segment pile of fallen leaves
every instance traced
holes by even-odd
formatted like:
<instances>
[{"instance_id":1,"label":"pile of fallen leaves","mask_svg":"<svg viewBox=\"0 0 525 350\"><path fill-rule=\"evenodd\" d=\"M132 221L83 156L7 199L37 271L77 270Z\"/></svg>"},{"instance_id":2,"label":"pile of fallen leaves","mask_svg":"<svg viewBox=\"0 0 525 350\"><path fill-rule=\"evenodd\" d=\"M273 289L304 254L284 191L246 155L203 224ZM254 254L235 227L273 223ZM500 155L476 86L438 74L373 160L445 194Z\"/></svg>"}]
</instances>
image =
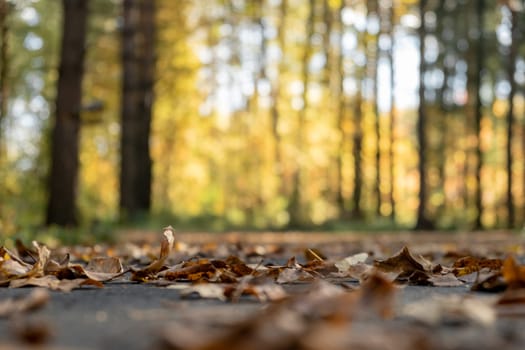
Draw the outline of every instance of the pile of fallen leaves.
<instances>
[{"instance_id":1,"label":"pile of fallen leaves","mask_svg":"<svg viewBox=\"0 0 525 350\"><path fill-rule=\"evenodd\" d=\"M17 241L16 252L0 246L0 286L14 288L33 286L65 292L78 288L103 288L106 283L146 283L177 290L183 298L210 298L225 302L234 302L251 299L265 303L269 306L255 317L224 329L211 328L207 324L167 327L163 336L164 344L170 348L215 349L312 349L389 348L393 343L397 349L440 348L435 344L431 344L425 332L410 331L408 336L393 325L380 330L385 336L377 338L375 344L363 336L359 327L352 327L358 320L369 327L377 327L377 323L366 321L408 318L427 325L460 320L489 326L498 317L525 315L525 269L512 254L490 258L464 252L440 252L439 256L425 256L414 253L406 246L396 253L386 257L377 256L377 252L363 251L344 257L331 257L315 247L305 249L300 256L283 257L285 249L278 245L241 247L238 243L229 248L215 246L207 251L203 246L196 248L176 241L173 227L166 227L162 233L159 253L154 257L149 250L142 251L136 246L86 250L78 249L52 251L35 241L30 248ZM474 298L458 297L427 300L406 305L400 310L395 308L395 295L405 285L448 287L465 286L476 292L499 293L497 298L484 302ZM0 318L42 307L50 297L45 291L38 289L25 299L0 300Z\"/></svg>"}]
</instances>

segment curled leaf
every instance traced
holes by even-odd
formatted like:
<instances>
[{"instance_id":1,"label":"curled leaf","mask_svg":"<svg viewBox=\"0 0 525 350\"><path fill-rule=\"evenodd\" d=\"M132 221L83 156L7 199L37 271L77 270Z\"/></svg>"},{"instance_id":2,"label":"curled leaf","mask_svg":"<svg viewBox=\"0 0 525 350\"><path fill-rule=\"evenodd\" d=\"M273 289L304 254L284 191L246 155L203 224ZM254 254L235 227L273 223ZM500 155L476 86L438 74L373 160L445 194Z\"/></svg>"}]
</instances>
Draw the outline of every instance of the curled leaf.
<instances>
[{"instance_id":1,"label":"curled leaf","mask_svg":"<svg viewBox=\"0 0 525 350\"><path fill-rule=\"evenodd\" d=\"M143 269L133 271L132 280L139 281L145 280L149 278L153 275L161 270L164 266L164 264L170 253L173 246L174 240L174 231L173 227L169 226L163 229L159 258L151 263Z\"/></svg>"}]
</instances>

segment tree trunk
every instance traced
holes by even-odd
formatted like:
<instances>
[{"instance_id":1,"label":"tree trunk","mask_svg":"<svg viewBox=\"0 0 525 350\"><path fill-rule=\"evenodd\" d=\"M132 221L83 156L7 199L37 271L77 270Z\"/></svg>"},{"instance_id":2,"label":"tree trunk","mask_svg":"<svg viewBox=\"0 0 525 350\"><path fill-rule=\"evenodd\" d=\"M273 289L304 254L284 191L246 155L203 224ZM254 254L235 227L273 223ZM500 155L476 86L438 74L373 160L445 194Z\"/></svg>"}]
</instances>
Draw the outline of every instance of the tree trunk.
<instances>
[{"instance_id":1,"label":"tree trunk","mask_svg":"<svg viewBox=\"0 0 525 350\"><path fill-rule=\"evenodd\" d=\"M289 224L290 227L297 227L303 224L304 218L302 204L302 183L303 179L302 168L302 158L304 157L303 146L304 126L308 105L308 92L309 72L308 65L311 54L311 49L310 40L313 34L314 30L315 0L309 0L309 13L306 26L306 43L304 47L302 62L302 81L304 86L302 95L303 101L303 106L298 115L298 122L296 134L296 139L297 157L294 171L292 177L292 192L290 198L288 210L290 219Z\"/></svg>"},{"instance_id":2,"label":"tree trunk","mask_svg":"<svg viewBox=\"0 0 525 350\"><path fill-rule=\"evenodd\" d=\"M352 206L351 216L356 219L360 219L364 217L361 202L362 197L363 179L362 154L363 144L363 130L362 126L363 112L363 97L364 81L366 77L366 66L362 67L356 66L354 76L359 85L354 98L353 119L353 149L354 171L354 189L352 201L353 207ZM358 39L359 45L366 53L367 45L367 33L360 33L356 28L356 35Z\"/></svg>"},{"instance_id":3,"label":"tree trunk","mask_svg":"<svg viewBox=\"0 0 525 350\"><path fill-rule=\"evenodd\" d=\"M343 46L344 44L343 35L345 28L342 18L342 14L345 7L345 1L342 1L338 10L338 18L337 22L339 27L340 35L338 50L338 70L337 103L337 128L340 138L338 148L338 152L336 160L337 174L337 189L336 202L339 213L339 217L343 218L349 215L347 211L346 203L346 199L343 192L344 172L344 164L343 160L348 136L345 129L347 105L346 104L347 100L344 91L344 79L345 79Z\"/></svg>"},{"instance_id":4,"label":"tree trunk","mask_svg":"<svg viewBox=\"0 0 525 350\"><path fill-rule=\"evenodd\" d=\"M7 108L8 88L7 81L8 59L8 25L7 21L9 12L9 5L6 0L0 0L0 165L4 158L5 152L3 136L3 121L7 114Z\"/></svg>"},{"instance_id":5,"label":"tree trunk","mask_svg":"<svg viewBox=\"0 0 525 350\"><path fill-rule=\"evenodd\" d=\"M477 141L476 149L475 150L477 163L476 164L475 175L476 187L475 198L476 216L474 224L475 229L482 229L482 224L481 220L483 207L482 202L482 194L481 173L483 165L483 156L481 146L481 131L482 109L480 91L483 65L484 49L483 45L484 37L484 15L485 7L484 0L478 0L476 8L476 17L478 29L478 36L475 49L476 54L475 63L475 74L473 84L475 88L473 92L474 102L474 124Z\"/></svg>"},{"instance_id":6,"label":"tree trunk","mask_svg":"<svg viewBox=\"0 0 525 350\"><path fill-rule=\"evenodd\" d=\"M375 159L375 164L376 168L374 188L374 194L376 198L376 215L381 216L381 208L382 201L381 184L381 122L379 104L379 73L378 75L380 53L379 36L382 32L380 29L380 32L375 34L369 33L369 37L373 38L369 47L371 52L368 53L369 60L368 61L370 76L370 81L373 82L373 94L372 98L373 108L373 112L375 117L374 122L374 131L376 140ZM380 14L379 3L377 0L372 1L368 1L369 13L374 14L379 18L380 26L382 29L382 18Z\"/></svg>"},{"instance_id":7,"label":"tree trunk","mask_svg":"<svg viewBox=\"0 0 525 350\"><path fill-rule=\"evenodd\" d=\"M424 57L425 51L425 46L424 42L426 34L424 19L426 0L421 0L419 6L419 12L421 23L418 31L419 37L419 55L420 59L419 70L419 100L417 124L418 155L419 157L418 163L419 179L419 202L417 212L417 220L415 228L417 230L433 229L433 222L427 217L427 205L428 201L427 194L427 157L426 132L426 119L425 96L425 84L424 80L425 66L425 61Z\"/></svg>"},{"instance_id":8,"label":"tree trunk","mask_svg":"<svg viewBox=\"0 0 525 350\"><path fill-rule=\"evenodd\" d=\"M507 76L510 86L510 91L508 97L508 107L506 119L507 125L506 163L507 185L506 192L507 222L508 228L513 228L515 223L515 215L514 200L512 192L513 182L513 170L512 172L513 160L512 145L514 137L513 132L515 119L514 114L514 106L513 102L516 91L516 83L514 78L518 45L517 34L517 12L510 8L511 16L511 32L512 39L507 58Z\"/></svg>"},{"instance_id":9,"label":"tree trunk","mask_svg":"<svg viewBox=\"0 0 525 350\"><path fill-rule=\"evenodd\" d=\"M84 67L86 28L88 13L88 0L63 0L63 24L60 60L56 102L56 118L52 133L50 182L46 221L46 225L75 226L78 222L76 204L77 182L79 162L79 145L80 113L82 94L82 83Z\"/></svg>"},{"instance_id":10,"label":"tree trunk","mask_svg":"<svg viewBox=\"0 0 525 350\"><path fill-rule=\"evenodd\" d=\"M389 56L390 88L390 148L389 146L390 154L390 193L389 193L391 209L391 217L394 222L396 221L395 184L395 172L396 156L395 152L396 138L396 125L397 123L395 99L395 63L394 59L395 49L395 37L394 14L394 0L391 0L389 11L390 29L390 46L388 54Z\"/></svg>"},{"instance_id":11,"label":"tree trunk","mask_svg":"<svg viewBox=\"0 0 525 350\"><path fill-rule=\"evenodd\" d=\"M153 93L155 58L155 0L124 0L123 5L122 58L123 69L122 86L121 143L120 203L121 216L124 220L132 218L139 214L148 212L151 206L151 170L152 164L149 146L149 139L152 115Z\"/></svg>"},{"instance_id":12,"label":"tree trunk","mask_svg":"<svg viewBox=\"0 0 525 350\"><path fill-rule=\"evenodd\" d=\"M362 211L361 202L363 181L362 177L363 173L362 164L362 148L363 132L361 127L362 119L362 93L360 88L355 98L354 105L354 123L353 146L354 172L354 191L352 200L353 204L351 216L356 219L360 219L364 216ZM362 71L358 74L356 74L356 80L361 81Z\"/></svg>"}]
</instances>

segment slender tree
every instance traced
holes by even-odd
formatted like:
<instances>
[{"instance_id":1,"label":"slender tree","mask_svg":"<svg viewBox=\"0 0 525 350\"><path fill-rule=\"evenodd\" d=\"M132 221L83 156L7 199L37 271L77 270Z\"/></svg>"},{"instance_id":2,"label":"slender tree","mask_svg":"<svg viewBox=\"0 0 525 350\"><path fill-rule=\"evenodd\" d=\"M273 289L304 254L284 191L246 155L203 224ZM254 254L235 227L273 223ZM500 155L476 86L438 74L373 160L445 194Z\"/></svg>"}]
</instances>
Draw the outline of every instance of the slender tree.
<instances>
[{"instance_id":1,"label":"slender tree","mask_svg":"<svg viewBox=\"0 0 525 350\"><path fill-rule=\"evenodd\" d=\"M8 85L7 82L8 60L8 21L9 5L6 0L0 0L0 163L4 155L4 145L2 131L3 121L7 113L7 96L8 94L7 89Z\"/></svg>"},{"instance_id":2,"label":"slender tree","mask_svg":"<svg viewBox=\"0 0 525 350\"><path fill-rule=\"evenodd\" d=\"M338 75L338 82L336 100L337 98L337 123L336 127L339 133L339 143L336 161L337 173L337 188L336 201L340 217L344 217L348 215L346 205L346 199L343 192L344 172L344 161L345 149L347 144L348 134L345 129L345 125L347 116L347 99L344 92L344 83L345 75L344 64L345 59L343 50L345 26L342 20L343 12L345 5L345 1L343 0L340 4L338 11L337 22L339 28L338 59Z\"/></svg>"},{"instance_id":3,"label":"slender tree","mask_svg":"<svg viewBox=\"0 0 525 350\"><path fill-rule=\"evenodd\" d=\"M475 65L474 86L474 91L472 91L474 99L474 125L477 142L475 150L477 163L476 164L475 175L476 187L475 198L476 216L474 226L477 229L482 228L482 224L481 219L483 207L482 202L482 192L481 173L483 165L483 155L481 147L481 122L482 118L481 87L482 72L484 64L483 60L484 54L484 49L483 45L484 39L484 25L485 0L478 0L476 4L476 19L478 30L478 35L475 44L475 58L473 64Z\"/></svg>"},{"instance_id":4,"label":"slender tree","mask_svg":"<svg viewBox=\"0 0 525 350\"><path fill-rule=\"evenodd\" d=\"M395 185L396 180L395 175L396 153L395 155L396 135L396 128L397 120L395 100L395 63L394 59L395 49L395 33L394 10L394 0L391 0L391 3L389 7L389 18L390 32L389 36L390 40L390 46L388 52L389 59L390 89L389 99L390 101L390 144L389 148L390 154L389 153L390 163L390 193L389 193L391 209L391 217L394 222L396 218Z\"/></svg>"},{"instance_id":5,"label":"slender tree","mask_svg":"<svg viewBox=\"0 0 525 350\"><path fill-rule=\"evenodd\" d=\"M152 164L149 147L152 112L155 57L155 0L124 0L123 5L122 54L123 75L122 79L121 142L120 202L121 215L123 219L131 218L138 214L149 211L151 204L151 196Z\"/></svg>"},{"instance_id":6,"label":"slender tree","mask_svg":"<svg viewBox=\"0 0 525 350\"><path fill-rule=\"evenodd\" d=\"M506 167L507 183L506 192L507 222L508 227L511 228L515 225L515 215L514 200L512 191L513 185L513 173L512 168L514 161L512 146L514 137L514 127L515 123L514 108L514 98L516 94L516 82L514 77L516 68L516 61L518 45L517 35L518 27L517 18L518 20L518 14L510 5L509 8L511 18L510 19L511 42L507 55L507 78L510 85L510 89L507 100L508 104L506 119L507 126L506 133Z\"/></svg>"},{"instance_id":7,"label":"slender tree","mask_svg":"<svg viewBox=\"0 0 525 350\"><path fill-rule=\"evenodd\" d=\"M53 127L51 145L51 166L49 182L49 196L47 208L46 225L56 224L63 226L72 226L78 223L76 204L77 183L79 162L79 144L80 114L82 94L82 85L84 66L86 31L86 26L88 14L88 0L63 0L63 16L62 37L56 101L56 116Z\"/></svg>"},{"instance_id":8,"label":"slender tree","mask_svg":"<svg viewBox=\"0 0 525 350\"><path fill-rule=\"evenodd\" d=\"M380 53L379 36L382 32L382 17L380 13L379 4L378 0L367 1L369 16L369 21L373 18L379 21L380 30L377 32L370 32L371 25L369 26L368 35L372 40L367 41L368 49L368 57L367 62L370 81L373 86L372 90L373 94L371 102L373 104L374 124L374 131L376 142L374 155L376 171L375 175L374 190L373 190L376 202L376 214L381 216L381 204L382 200L381 185L381 122L379 106L379 73L378 75Z\"/></svg>"},{"instance_id":9,"label":"slender tree","mask_svg":"<svg viewBox=\"0 0 525 350\"><path fill-rule=\"evenodd\" d=\"M303 104L302 108L298 111L297 121L296 140L295 144L298 154L292 178L292 192L290 196L289 206L288 210L290 218L289 224L291 228L302 224L303 217L302 212L302 189L303 177L302 160L304 152L303 146L304 128L306 114L309 106L308 101L309 69L309 62L312 52L312 48L310 43L314 30L315 4L315 0L309 0L309 12L306 25L306 42L303 51L301 76L303 85L303 90L302 94Z\"/></svg>"},{"instance_id":10,"label":"slender tree","mask_svg":"<svg viewBox=\"0 0 525 350\"><path fill-rule=\"evenodd\" d=\"M278 65L278 73L271 83L271 105L270 109L271 119L271 133L273 138L274 156L274 171L277 178L281 178L282 174L281 138L279 130L280 113L279 109L280 103L280 88L282 77L285 67L285 44L286 19L288 4L288 0L281 0L279 8L278 42L278 45L281 52L281 56ZM284 181L280 180L281 185L277 189L277 195L284 195Z\"/></svg>"},{"instance_id":11,"label":"slender tree","mask_svg":"<svg viewBox=\"0 0 525 350\"><path fill-rule=\"evenodd\" d=\"M417 125L418 154L419 188L419 202L417 212L417 220L415 229L419 230L432 229L434 225L427 215L428 194L427 183L427 151L426 128L425 88L424 74L425 72L425 41L426 33L424 16L427 0L421 0L419 3L420 26L418 31L419 41L419 55L420 59L419 68L419 86L418 90L419 98Z\"/></svg>"},{"instance_id":12,"label":"slender tree","mask_svg":"<svg viewBox=\"0 0 525 350\"><path fill-rule=\"evenodd\" d=\"M364 131L362 127L363 115L363 91L365 87L364 83L366 76L366 66L362 67L356 65L354 73L354 78L357 82L358 88L354 96L353 105L353 143L354 189L352 200L352 208L351 215L353 218L360 219L364 216L361 200L362 200L363 178L363 159L362 155L363 147L363 137ZM367 43L367 37L366 32L360 32L356 27L355 30L356 36L358 39L358 45L360 50L366 51Z\"/></svg>"}]
</instances>

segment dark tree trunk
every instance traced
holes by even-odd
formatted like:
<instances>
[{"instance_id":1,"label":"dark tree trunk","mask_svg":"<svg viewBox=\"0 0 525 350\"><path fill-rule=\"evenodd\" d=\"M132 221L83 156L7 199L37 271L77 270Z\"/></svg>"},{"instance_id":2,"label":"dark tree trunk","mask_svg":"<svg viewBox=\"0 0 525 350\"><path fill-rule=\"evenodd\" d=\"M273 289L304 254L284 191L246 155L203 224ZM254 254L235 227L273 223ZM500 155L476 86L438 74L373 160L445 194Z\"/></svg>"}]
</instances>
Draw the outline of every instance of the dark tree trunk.
<instances>
[{"instance_id":1,"label":"dark tree trunk","mask_svg":"<svg viewBox=\"0 0 525 350\"><path fill-rule=\"evenodd\" d=\"M513 228L515 223L515 215L514 200L512 192L513 182L513 171L512 173L513 160L512 145L514 137L513 131L515 122L513 101L516 93L516 83L514 78L518 45L517 36L517 20L518 16L516 11L510 9L511 13L511 32L512 38L511 43L507 57L507 76L510 86L510 91L508 97L508 107L506 119L507 125L506 163L507 185L506 192L507 224L509 228Z\"/></svg>"},{"instance_id":2,"label":"dark tree trunk","mask_svg":"<svg viewBox=\"0 0 525 350\"><path fill-rule=\"evenodd\" d=\"M360 88L354 102L354 124L353 147L354 171L354 191L352 200L353 204L351 215L353 218L360 219L363 217L363 213L361 203L363 181L362 174L363 176L362 161L362 146L363 134L361 126L362 118L362 94ZM361 80L362 71L356 79Z\"/></svg>"},{"instance_id":3,"label":"dark tree trunk","mask_svg":"<svg viewBox=\"0 0 525 350\"><path fill-rule=\"evenodd\" d=\"M6 116L7 112L8 85L7 81L8 59L8 29L9 29L7 21L9 12L9 5L6 0L0 0L0 164L4 156L4 142L2 133L3 121Z\"/></svg>"},{"instance_id":4,"label":"dark tree trunk","mask_svg":"<svg viewBox=\"0 0 525 350\"><path fill-rule=\"evenodd\" d=\"M419 202L417 212L417 220L415 228L417 230L433 229L433 222L427 216L427 205L428 201L427 194L427 157L426 130L425 86L424 78L425 68L425 59L424 61L425 47L424 42L426 34L424 19L426 0L421 0L419 6L419 12L421 23L418 33L419 35L419 55L420 59L419 72L419 100L417 124L418 155L419 157L418 163L419 179Z\"/></svg>"},{"instance_id":5,"label":"dark tree trunk","mask_svg":"<svg viewBox=\"0 0 525 350\"><path fill-rule=\"evenodd\" d=\"M337 173L337 178L336 201L339 212L339 216L343 218L349 215L346 205L346 199L343 192L344 172L344 164L343 160L348 136L345 127L347 112L346 97L344 93L344 81L345 77L344 64L343 43L344 45L343 35L345 28L342 18L342 14L345 7L345 2L342 0L338 12L338 18L337 22L339 27L340 37L338 48L338 69L337 104L337 129L339 132L340 137L336 161Z\"/></svg>"},{"instance_id":6,"label":"dark tree trunk","mask_svg":"<svg viewBox=\"0 0 525 350\"><path fill-rule=\"evenodd\" d=\"M364 215L361 203L363 184L363 164L362 160L363 142L363 130L362 126L363 112L363 99L364 81L366 77L366 66L364 67L357 67L354 76L360 85L353 100L353 149L354 171L354 189L352 201L353 206L352 207L351 216L356 219L360 219L364 217ZM362 33L356 30L356 35L358 39L359 45L366 53L367 47L367 33ZM368 7L366 15L368 17Z\"/></svg>"},{"instance_id":7,"label":"dark tree trunk","mask_svg":"<svg viewBox=\"0 0 525 350\"><path fill-rule=\"evenodd\" d=\"M149 142L152 114L154 76L155 60L155 0L124 0L123 5L122 59L123 69L122 85L121 144L120 202L122 220L130 219L139 214L148 212L151 205L151 197L152 163L150 153Z\"/></svg>"},{"instance_id":8,"label":"dark tree trunk","mask_svg":"<svg viewBox=\"0 0 525 350\"><path fill-rule=\"evenodd\" d=\"M368 1L369 12L376 15L379 19L381 30L378 34L373 35L374 38L370 46L369 59L368 64L370 65L369 69L370 73L370 80L373 81L373 109L375 117L374 124L374 131L376 140L375 159L375 164L376 168L374 188L374 194L376 198L376 214L382 216L381 209L382 200L381 185L381 122L379 106L379 73L378 75L380 53L379 36L382 32L383 22L379 7L379 2L375 0L373 1Z\"/></svg>"},{"instance_id":9,"label":"dark tree trunk","mask_svg":"<svg viewBox=\"0 0 525 350\"><path fill-rule=\"evenodd\" d=\"M392 0L389 10L390 32L390 46L388 54L389 56L390 88L390 147L389 146L390 154L390 193L389 193L391 209L391 218L395 223L396 217L395 188L395 172L396 156L395 152L396 138L396 125L397 123L395 99L395 64L394 60L395 40L394 11L394 1Z\"/></svg>"},{"instance_id":10,"label":"dark tree trunk","mask_svg":"<svg viewBox=\"0 0 525 350\"><path fill-rule=\"evenodd\" d=\"M88 0L63 0L63 24L60 60L56 102L56 118L52 133L51 148L51 164L49 188L49 198L47 208L46 225L56 224L62 226L75 226L78 222L76 204L77 182L79 162L79 144L80 114L85 51L86 27L88 12Z\"/></svg>"},{"instance_id":11,"label":"dark tree trunk","mask_svg":"<svg viewBox=\"0 0 525 350\"><path fill-rule=\"evenodd\" d=\"M484 51L483 43L484 39L484 15L485 7L484 0L478 0L476 8L476 17L478 29L478 37L476 41L475 48L476 55L475 62L475 74L473 84L475 88L473 92L474 102L474 124L477 141L477 146L475 150L477 164L476 162L475 177L476 184L475 201L475 205L477 212L473 228L478 229L482 228L482 224L481 220L483 207L482 202L482 196L481 173L483 165L483 156L481 146L481 130L482 108L480 92L482 75Z\"/></svg>"},{"instance_id":12,"label":"dark tree trunk","mask_svg":"<svg viewBox=\"0 0 525 350\"><path fill-rule=\"evenodd\" d=\"M309 0L309 13L306 26L306 43L304 47L302 62L302 80L304 88L302 93L303 103L303 107L298 114L298 123L296 133L296 144L298 156L296 160L295 168L292 177L292 191L289 202L288 211L290 219L289 224L290 227L297 227L303 224L304 218L302 204L302 187L303 177L302 170L303 146L304 126L306 115L308 108L308 88L309 76L308 63L311 56L311 48L310 41L314 31L315 0Z\"/></svg>"},{"instance_id":13,"label":"dark tree trunk","mask_svg":"<svg viewBox=\"0 0 525 350\"><path fill-rule=\"evenodd\" d=\"M279 110L280 100L280 94L281 76L284 70L284 64L285 58L281 56L278 66L278 75L272 84L271 89L271 98L272 100L270 113L271 115L271 130L273 138L274 156L274 169L276 177L280 179L280 184L278 188L278 195L284 195L284 181L282 178L283 169L282 168L281 143L281 136L279 130L279 126L280 114ZM287 7L287 0L282 0L280 6L280 21L278 31L278 44L283 56L285 52L285 30Z\"/></svg>"}]
</instances>

